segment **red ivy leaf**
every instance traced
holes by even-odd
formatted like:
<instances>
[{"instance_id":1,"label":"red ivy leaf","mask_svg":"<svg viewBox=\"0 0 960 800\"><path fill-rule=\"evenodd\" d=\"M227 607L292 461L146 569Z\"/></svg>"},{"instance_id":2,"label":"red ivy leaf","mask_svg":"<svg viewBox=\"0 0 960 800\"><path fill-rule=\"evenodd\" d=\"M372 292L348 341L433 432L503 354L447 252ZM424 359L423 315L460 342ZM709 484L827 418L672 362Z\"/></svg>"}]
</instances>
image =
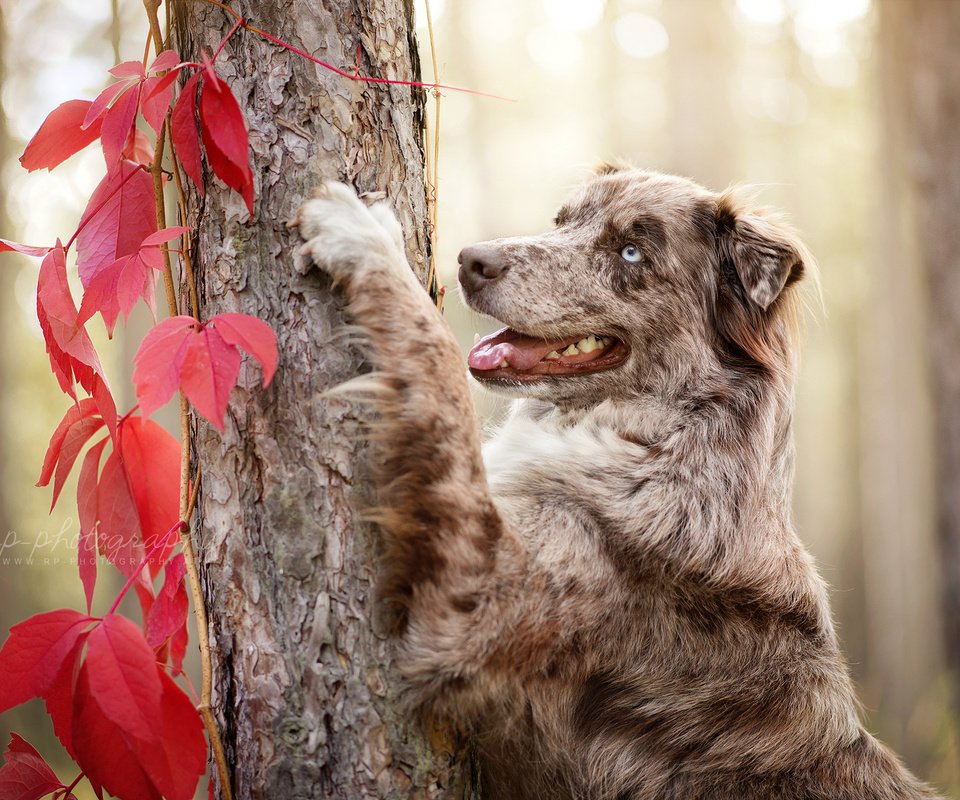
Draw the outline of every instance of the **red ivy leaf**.
<instances>
[{"instance_id":1,"label":"red ivy leaf","mask_svg":"<svg viewBox=\"0 0 960 800\"><path fill-rule=\"evenodd\" d=\"M151 743L158 741L159 733L156 723L162 713L161 703L162 689L153 652L142 635L140 628L127 618L110 613L88 635L86 657L80 673L87 672L90 695L107 717L130 736Z\"/></svg>"},{"instance_id":2,"label":"red ivy leaf","mask_svg":"<svg viewBox=\"0 0 960 800\"><path fill-rule=\"evenodd\" d=\"M184 392L197 411L209 420L220 430L224 429L223 421L231 390L236 383L241 360L239 352L236 348L226 343L218 331L214 328L207 327L188 336L188 344L181 368L180 381Z\"/></svg>"},{"instance_id":3,"label":"red ivy leaf","mask_svg":"<svg viewBox=\"0 0 960 800\"><path fill-rule=\"evenodd\" d=\"M89 449L82 464L78 480L77 496L79 524L78 549L78 569L84 589L88 613L91 609L97 574L97 487L100 462L104 448L109 439L105 438Z\"/></svg>"},{"instance_id":4,"label":"red ivy leaf","mask_svg":"<svg viewBox=\"0 0 960 800\"><path fill-rule=\"evenodd\" d=\"M179 519L179 473L181 449L179 442L160 425L150 420L135 416L125 420L120 438L120 447L128 482L136 509L141 538L146 550L151 550ZM150 561L152 575L156 574L175 544L175 537L171 537L167 546Z\"/></svg>"},{"instance_id":5,"label":"red ivy leaf","mask_svg":"<svg viewBox=\"0 0 960 800\"><path fill-rule=\"evenodd\" d=\"M118 316L122 311L125 321L141 296L155 315L155 288L154 271L162 271L163 263L160 245L180 236L188 228L182 227L170 227L157 232L145 238L136 252L122 257L103 267L89 279L80 308L78 320L81 324L85 322L98 311L102 314L108 333L111 337Z\"/></svg>"},{"instance_id":6,"label":"red ivy leaf","mask_svg":"<svg viewBox=\"0 0 960 800\"><path fill-rule=\"evenodd\" d=\"M121 154L133 127L136 118L140 95L140 84L134 84L120 96L103 116L101 132L101 139L104 155L108 170L112 170L120 160Z\"/></svg>"},{"instance_id":7,"label":"red ivy leaf","mask_svg":"<svg viewBox=\"0 0 960 800\"><path fill-rule=\"evenodd\" d=\"M37 293L37 312L53 370L63 391L75 399L74 382L78 382L90 393L94 392L95 377L102 371L97 354L87 333L77 322L77 310L67 280L64 250L59 242L41 262Z\"/></svg>"},{"instance_id":8,"label":"red ivy leaf","mask_svg":"<svg viewBox=\"0 0 960 800\"><path fill-rule=\"evenodd\" d=\"M124 160L106 175L94 192L84 213L85 225L77 236L77 264L82 284L86 287L95 274L118 259L136 253L145 238L157 230L153 182L151 176L138 165Z\"/></svg>"},{"instance_id":9,"label":"red ivy leaf","mask_svg":"<svg viewBox=\"0 0 960 800\"><path fill-rule=\"evenodd\" d=\"M47 486L56 469L51 509L55 506L64 483L81 449L86 443L104 424L94 400L87 398L69 408L51 438L37 485Z\"/></svg>"},{"instance_id":10,"label":"red ivy leaf","mask_svg":"<svg viewBox=\"0 0 960 800\"><path fill-rule=\"evenodd\" d=\"M141 91L140 110L143 117L158 136L162 126L166 112L170 105L173 93L172 84L167 84L166 87L157 88L163 79L156 77L149 77L143 82Z\"/></svg>"},{"instance_id":11,"label":"red ivy leaf","mask_svg":"<svg viewBox=\"0 0 960 800\"><path fill-rule=\"evenodd\" d=\"M70 609L63 609L36 615L10 628L10 635L0 651L0 674L5 678L0 684L0 713L33 698L44 694L56 676L64 659L82 635L87 624L92 621L90 617Z\"/></svg>"},{"instance_id":12,"label":"red ivy leaf","mask_svg":"<svg viewBox=\"0 0 960 800\"><path fill-rule=\"evenodd\" d=\"M109 455L98 478L97 473L105 440L94 446L86 457L78 483L78 506L82 539L87 541L85 547L90 548L93 531L97 531L97 549L128 578L139 566L147 552L177 522L179 510L179 477L180 446L176 439L155 422L138 417L128 417L119 428L114 452ZM174 546L172 538L167 546L152 556L149 563L151 577L156 575ZM84 565L81 561L81 576L91 588L95 564Z\"/></svg>"},{"instance_id":13,"label":"red ivy leaf","mask_svg":"<svg viewBox=\"0 0 960 800\"><path fill-rule=\"evenodd\" d=\"M97 139L101 132L101 126L99 121L86 128L82 127L86 116L92 103L85 100L70 100L60 105L49 114L28 144L20 158L21 165L29 171L45 168L52 169Z\"/></svg>"},{"instance_id":14,"label":"red ivy leaf","mask_svg":"<svg viewBox=\"0 0 960 800\"><path fill-rule=\"evenodd\" d=\"M207 748L200 717L191 701L169 676L158 670L163 691L161 700L162 716L159 722L160 746L146 746L141 742L137 742L137 751L141 761L156 787L166 800L193 800L201 776L206 772Z\"/></svg>"},{"instance_id":15,"label":"red ivy leaf","mask_svg":"<svg viewBox=\"0 0 960 800\"><path fill-rule=\"evenodd\" d=\"M247 129L239 105L226 83L220 80L208 80L204 82L199 106L201 134L209 163L214 172L226 185L239 193L243 198L251 217L253 213L254 189L252 171L249 164Z\"/></svg>"},{"instance_id":16,"label":"red ivy leaf","mask_svg":"<svg viewBox=\"0 0 960 800\"><path fill-rule=\"evenodd\" d=\"M118 64L108 70L110 74L118 78L145 77L145 72L142 63L138 61L126 61Z\"/></svg>"},{"instance_id":17,"label":"red ivy leaf","mask_svg":"<svg viewBox=\"0 0 960 800\"><path fill-rule=\"evenodd\" d=\"M133 85L129 80L116 82L105 87L90 105L81 127L86 128L99 120L102 124L102 119L107 110L117 97Z\"/></svg>"},{"instance_id":18,"label":"red ivy leaf","mask_svg":"<svg viewBox=\"0 0 960 800\"><path fill-rule=\"evenodd\" d=\"M165 50L158 55L146 71L149 73L157 73L172 69L180 65L180 56L175 50Z\"/></svg>"},{"instance_id":19,"label":"red ivy leaf","mask_svg":"<svg viewBox=\"0 0 960 800\"><path fill-rule=\"evenodd\" d=\"M140 764L140 758L126 732L107 716L91 694L89 669L81 668L76 683L71 738L75 748L75 759L88 778L102 786L111 794L120 798L135 798L139 800L163 800Z\"/></svg>"},{"instance_id":20,"label":"red ivy leaf","mask_svg":"<svg viewBox=\"0 0 960 800\"><path fill-rule=\"evenodd\" d=\"M5 800L36 800L64 787L61 782L36 749L14 732L9 747L4 757L5 762L0 771L0 796Z\"/></svg>"},{"instance_id":21,"label":"red ivy leaf","mask_svg":"<svg viewBox=\"0 0 960 800\"><path fill-rule=\"evenodd\" d=\"M133 128L122 153L122 159L149 167L154 159L154 152L153 145L144 133L137 128Z\"/></svg>"},{"instance_id":22,"label":"red ivy leaf","mask_svg":"<svg viewBox=\"0 0 960 800\"><path fill-rule=\"evenodd\" d=\"M144 339L135 357L134 382L142 413L148 415L168 401L179 385L199 413L221 430L231 388L235 385L239 371L240 359L237 345L251 353L263 366L265 386L273 377L277 360L275 336L267 324L246 315L229 314L215 317L204 327L186 315L173 317L156 326Z\"/></svg>"},{"instance_id":23,"label":"red ivy leaf","mask_svg":"<svg viewBox=\"0 0 960 800\"><path fill-rule=\"evenodd\" d=\"M74 704L75 688L80 665L80 659L88 634L84 633L76 641L63 660L57 674L43 696L45 706L53 724L54 732L72 758L77 758L72 738L72 724L74 712Z\"/></svg>"},{"instance_id":24,"label":"red ivy leaf","mask_svg":"<svg viewBox=\"0 0 960 800\"><path fill-rule=\"evenodd\" d=\"M0 238L0 252L15 251L33 257L44 257L50 252L51 248L47 247L39 247L24 245Z\"/></svg>"},{"instance_id":25,"label":"red ivy leaf","mask_svg":"<svg viewBox=\"0 0 960 800\"><path fill-rule=\"evenodd\" d=\"M87 658L78 675L75 696L76 715L73 725L72 738L81 768L111 793L121 797L191 800L205 768L207 751L200 719L190 700L156 664L152 652L137 626L122 617L108 615L90 635Z\"/></svg>"},{"instance_id":26,"label":"red ivy leaf","mask_svg":"<svg viewBox=\"0 0 960 800\"><path fill-rule=\"evenodd\" d=\"M186 570L183 554L179 553L166 563L164 582L145 624L145 633L148 644L155 650L169 640L173 635L186 626L188 607L188 600L184 578Z\"/></svg>"},{"instance_id":27,"label":"red ivy leaf","mask_svg":"<svg viewBox=\"0 0 960 800\"><path fill-rule=\"evenodd\" d=\"M177 156L186 173L196 186L202 197L204 193L199 135L196 118L196 104L197 86L200 76L199 72L189 78L181 91L171 114L171 140Z\"/></svg>"},{"instance_id":28,"label":"red ivy leaf","mask_svg":"<svg viewBox=\"0 0 960 800\"><path fill-rule=\"evenodd\" d=\"M142 415L147 416L167 402L179 387L182 362L187 348L188 336L198 324L192 317L180 315L165 320L151 330L143 340L134 358L135 367L133 379Z\"/></svg>"},{"instance_id":29,"label":"red ivy leaf","mask_svg":"<svg viewBox=\"0 0 960 800\"><path fill-rule=\"evenodd\" d=\"M265 322L255 317L243 314L222 314L214 317L208 324L212 324L226 342L239 347L255 358L261 365L263 373L263 387L268 386L275 373L278 357L276 336L272 328Z\"/></svg>"}]
</instances>

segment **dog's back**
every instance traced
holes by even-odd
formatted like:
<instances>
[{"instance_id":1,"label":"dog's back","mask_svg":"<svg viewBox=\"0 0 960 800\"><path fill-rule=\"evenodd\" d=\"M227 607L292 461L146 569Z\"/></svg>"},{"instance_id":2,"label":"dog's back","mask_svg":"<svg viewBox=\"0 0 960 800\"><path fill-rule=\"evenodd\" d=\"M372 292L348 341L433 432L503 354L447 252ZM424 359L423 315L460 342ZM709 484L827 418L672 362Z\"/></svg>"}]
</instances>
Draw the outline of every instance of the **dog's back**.
<instances>
[{"instance_id":1,"label":"dog's back","mask_svg":"<svg viewBox=\"0 0 960 800\"><path fill-rule=\"evenodd\" d=\"M350 251L336 236L381 221L364 219L356 198L335 197L301 216L314 258L346 283L352 312L371 337L378 369L380 502L389 551L383 593L399 609L410 695L427 712L456 718L473 731L484 755L486 796L500 799L869 800L935 797L863 730L831 622L825 588L790 523L796 301L794 285L813 265L795 236L779 222L679 178L610 168L601 170L559 213L556 228L542 236L483 243L461 253L461 283L468 304L510 326L476 344L467 360L476 379L524 399L481 456L455 344L402 265L397 248L365 231L363 259L333 264L329 253ZM328 221L350 208L349 224Z\"/></svg>"}]
</instances>

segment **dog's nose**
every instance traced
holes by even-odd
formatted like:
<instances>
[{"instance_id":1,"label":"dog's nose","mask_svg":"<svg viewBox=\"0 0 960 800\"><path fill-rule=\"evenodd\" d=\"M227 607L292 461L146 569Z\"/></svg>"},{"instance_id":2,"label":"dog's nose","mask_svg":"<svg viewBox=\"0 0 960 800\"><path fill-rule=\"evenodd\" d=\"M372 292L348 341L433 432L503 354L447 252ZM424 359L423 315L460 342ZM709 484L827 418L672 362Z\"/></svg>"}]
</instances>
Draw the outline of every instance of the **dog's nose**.
<instances>
[{"instance_id":1,"label":"dog's nose","mask_svg":"<svg viewBox=\"0 0 960 800\"><path fill-rule=\"evenodd\" d=\"M459 280L464 289L471 291L477 291L492 282L500 278L508 271L509 267L500 249L494 246L486 244L477 244L465 248L459 253L458 260L460 264L459 275Z\"/></svg>"}]
</instances>

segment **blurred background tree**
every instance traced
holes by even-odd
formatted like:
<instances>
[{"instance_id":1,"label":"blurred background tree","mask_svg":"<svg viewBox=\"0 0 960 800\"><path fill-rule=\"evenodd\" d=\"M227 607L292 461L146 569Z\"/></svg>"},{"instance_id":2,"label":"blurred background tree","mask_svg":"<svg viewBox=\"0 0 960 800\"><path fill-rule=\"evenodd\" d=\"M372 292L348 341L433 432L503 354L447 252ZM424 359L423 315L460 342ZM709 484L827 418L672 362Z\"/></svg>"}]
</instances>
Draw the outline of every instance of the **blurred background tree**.
<instances>
[{"instance_id":1,"label":"blurred background tree","mask_svg":"<svg viewBox=\"0 0 960 800\"><path fill-rule=\"evenodd\" d=\"M831 585L838 624L871 728L899 751L913 770L959 796L960 593L960 223L960 1L951 0L430 0L444 81L517 98L513 103L447 92L442 100L439 275L449 286L445 311L465 347L490 325L461 308L454 290L457 251L471 241L544 230L564 195L600 159L623 157L640 166L684 174L717 189L733 182L756 184L762 201L785 210L820 261L825 312L812 311L798 399L796 522ZM0 235L39 244L73 228L103 162L92 148L51 175L25 175L14 160L47 111L68 98L94 96L118 48L126 57L143 49L142 4L133 0L3 0L0 51L6 68L1 107L11 142L0 146L3 194L10 218ZM36 265L5 255L0 280L1 387L0 464L5 492L0 501L0 622L4 625L45 608L81 601L69 548L49 544L58 531L77 532L68 504L47 518L48 493L32 489L49 434L66 405L51 381L33 311ZM52 749L42 711L32 706L0 720L0 737L13 724L36 743ZM119 333L135 349L143 332L135 323ZM500 404L481 396L477 404L494 421ZM127 380L114 370L118 391Z\"/></svg>"}]
</instances>

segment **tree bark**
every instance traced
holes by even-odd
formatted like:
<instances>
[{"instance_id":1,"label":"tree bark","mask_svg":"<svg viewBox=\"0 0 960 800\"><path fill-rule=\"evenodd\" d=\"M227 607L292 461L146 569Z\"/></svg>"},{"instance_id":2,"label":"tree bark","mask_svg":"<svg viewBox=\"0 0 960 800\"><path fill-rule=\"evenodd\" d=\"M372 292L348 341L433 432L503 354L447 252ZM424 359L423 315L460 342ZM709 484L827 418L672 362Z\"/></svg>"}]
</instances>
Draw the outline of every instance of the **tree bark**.
<instances>
[{"instance_id":1,"label":"tree bark","mask_svg":"<svg viewBox=\"0 0 960 800\"><path fill-rule=\"evenodd\" d=\"M195 458L203 470L195 538L200 552L215 662L215 697L237 798L474 798L469 760L448 731L419 731L403 713L393 680L393 642L375 610L377 534L354 515L372 497L363 466L365 410L347 401L322 396L324 391L367 369L360 351L339 333L343 298L324 275L297 256L299 238L284 225L322 179L341 179L363 191L386 191L406 232L408 255L422 278L427 257L422 139L422 92L405 86L376 86L344 79L248 31L240 30L229 41L216 64L240 103L249 126L256 191L255 217L248 221L241 198L210 178L204 200L194 199L195 256L202 316L235 311L256 315L271 324L279 337L280 367L271 387L261 390L259 369L246 362L231 400L223 435L200 419L194 423ZM245 2L230 3L255 25L337 67L353 71L359 50L360 74L399 79L419 78L411 4L402 0L295 0L283 3ZM176 7L176 46L184 58L197 59L202 50L214 50L235 20L211 4L182 0Z\"/></svg>"}]
</instances>

